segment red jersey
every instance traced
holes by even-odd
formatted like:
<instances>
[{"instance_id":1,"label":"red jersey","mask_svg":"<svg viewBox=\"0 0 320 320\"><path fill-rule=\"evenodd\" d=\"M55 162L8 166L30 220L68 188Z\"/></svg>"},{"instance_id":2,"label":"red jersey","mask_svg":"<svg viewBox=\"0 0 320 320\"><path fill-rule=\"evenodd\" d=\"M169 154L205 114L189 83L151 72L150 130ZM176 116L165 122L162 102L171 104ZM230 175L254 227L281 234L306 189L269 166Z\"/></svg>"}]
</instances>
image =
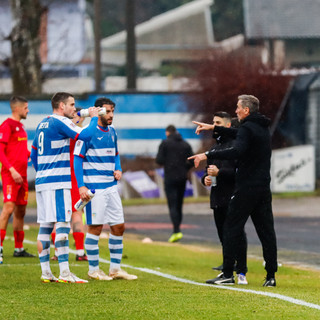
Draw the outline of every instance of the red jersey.
<instances>
[{"instance_id":1,"label":"red jersey","mask_svg":"<svg viewBox=\"0 0 320 320\"><path fill-rule=\"evenodd\" d=\"M10 167L14 167L15 171L16 169L22 177L26 177L27 173L28 159L30 155L27 145L27 134L22 123L18 121L8 118L0 126L0 161L2 164L1 174L10 174L9 169Z\"/></svg>"}]
</instances>

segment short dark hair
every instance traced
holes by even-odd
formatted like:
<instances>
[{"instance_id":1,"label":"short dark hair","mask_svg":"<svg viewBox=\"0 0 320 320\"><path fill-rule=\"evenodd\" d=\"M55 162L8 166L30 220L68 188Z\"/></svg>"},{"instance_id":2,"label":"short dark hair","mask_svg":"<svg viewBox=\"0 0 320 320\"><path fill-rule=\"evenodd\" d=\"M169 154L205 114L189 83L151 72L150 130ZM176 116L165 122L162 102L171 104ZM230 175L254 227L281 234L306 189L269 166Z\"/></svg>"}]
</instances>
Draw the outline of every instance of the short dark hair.
<instances>
[{"instance_id":1,"label":"short dark hair","mask_svg":"<svg viewBox=\"0 0 320 320\"><path fill-rule=\"evenodd\" d=\"M10 99L10 105L11 109L18 103L27 103L28 101L27 99L21 96L12 96Z\"/></svg>"},{"instance_id":2,"label":"short dark hair","mask_svg":"<svg viewBox=\"0 0 320 320\"><path fill-rule=\"evenodd\" d=\"M176 132L176 127L173 125L169 125L166 127L166 131L170 133L171 134Z\"/></svg>"},{"instance_id":3,"label":"short dark hair","mask_svg":"<svg viewBox=\"0 0 320 320\"><path fill-rule=\"evenodd\" d=\"M54 94L51 100L51 104L53 109L58 109L60 101L61 102L66 103L67 99L70 97L74 98L75 97L71 94L66 92L58 92Z\"/></svg>"},{"instance_id":4,"label":"short dark hair","mask_svg":"<svg viewBox=\"0 0 320 320\"><path fill-rule=\"evenodd\" d=\"M244 95L246 94L238 96L238 100L241 101L241 105L243 108L248 107L250 112L250 114L259 111L259 99L252 95Z\"/></svg>"},{"instance_id":5,"label":"short dark hair","mask_svg":"<svg viewBox=\"0 0 320 320\"><path fill-rule=\"evenodd\" d=\"M229 113L222 111L217 111L219 112L215 112L213 116L215 117L216 116L221 118L226 119L230 122L231 122L231 117Z\"/></svg>"},{"instance_id":6,"label":"short dark hair","mask_svg":"<svg viewBox=\"0 0 320 320\"><path fill-rule=\"evenodd\" d=\"M111 100L109 98L103 97L101 97L97 99L94 104L95 107L101 107L106 104L107 105L112 105L114 108L116 104Z\"/></svg>"}]
</instances>

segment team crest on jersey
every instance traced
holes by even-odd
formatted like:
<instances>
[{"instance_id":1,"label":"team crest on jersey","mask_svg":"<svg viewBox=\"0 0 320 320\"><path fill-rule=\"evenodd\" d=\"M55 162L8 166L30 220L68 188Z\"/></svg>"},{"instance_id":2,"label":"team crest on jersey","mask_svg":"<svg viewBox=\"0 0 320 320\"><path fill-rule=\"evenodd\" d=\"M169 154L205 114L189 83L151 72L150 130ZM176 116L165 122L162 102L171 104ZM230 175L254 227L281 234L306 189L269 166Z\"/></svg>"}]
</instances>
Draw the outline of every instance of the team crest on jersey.
<instances>
[{"instance_id":1,"label":"team crest on jersey","mask_svg":"<svg viewBox=\"0 0 320 320\"><path fill-rule=\"evenodd\" d=\"M76 143L77 146L80 146L81 142L81 141L78 140Z\"/></svg>"},{"instance_id":2,"label":"team crest on jersey","mask_svg":"<svg viewBox=\"0 0 320 320\"><path fill-rule=\"evenodd\" d=\"M18 127L16 127L16 131L19 131L21 129Z\"/></svg>"}]
</instances>

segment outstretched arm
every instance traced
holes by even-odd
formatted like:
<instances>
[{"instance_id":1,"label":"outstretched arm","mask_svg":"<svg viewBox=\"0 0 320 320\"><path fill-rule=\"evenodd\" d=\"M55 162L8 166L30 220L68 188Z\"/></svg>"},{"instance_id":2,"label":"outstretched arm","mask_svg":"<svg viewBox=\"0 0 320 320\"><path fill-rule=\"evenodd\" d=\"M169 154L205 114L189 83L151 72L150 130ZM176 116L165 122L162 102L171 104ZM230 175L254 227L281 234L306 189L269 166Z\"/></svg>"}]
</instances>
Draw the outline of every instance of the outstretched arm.
<instances>
[{"instance_id":1,"label":"outstretched arm","mask_svg":"<svg viewBox=\"0 0 320 320\"><path fill-rule=\"evenodd\" d=\"M188 158L188 160L194 160L194 165L196 169L199 166L200 162L207 159L207 155L206 157L205 153L200 153L202 154L197 154Z\"/></svg>"},{"instance_id":2,"label":"outstretched arm","mask_svg":"<svg viewBox=\"0 0 320 320\"><path fill-rule=\"evenodd\" d=\"M213 130L215 126L216 125L211 124L207 124L202 122L194 121L192 121L193 123L197 125L197 127L195 132L198 136L199 135L201 131L208 130Z\"/></svg>"},{"instance_id":3,"label":"outstretched arm","mask_svg":"<svg viewBox=\"0 0 320 320\"><path fill-rule=\"evenodd\" d=\"M77 139L85 141L89 141L94 133L97 126L98 121L98 117L93 117L91 120L89 125L81 131Z\"/></svg>"}]
</instances>

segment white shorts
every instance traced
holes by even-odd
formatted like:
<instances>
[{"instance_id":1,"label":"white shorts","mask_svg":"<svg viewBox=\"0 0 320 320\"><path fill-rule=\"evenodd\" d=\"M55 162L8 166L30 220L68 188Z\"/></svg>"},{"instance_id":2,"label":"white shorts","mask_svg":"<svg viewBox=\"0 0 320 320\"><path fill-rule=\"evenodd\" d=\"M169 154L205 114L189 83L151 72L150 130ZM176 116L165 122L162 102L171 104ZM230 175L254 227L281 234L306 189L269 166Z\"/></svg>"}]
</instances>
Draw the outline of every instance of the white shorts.
<instances>
[{"instance_id":1,"label":"white shorts","mask_svg":"<svg viewBox=\"0 0 320 320\"><path fill-rule=\"evenodd\" d=\"M89 203L85 207L84 212L85 210L86 221L87 225L100 225L107 224L111 226L120 224L124 223L124 217L122 204L120 196L116 188L112 193L108 188L103 190L96 189L95 195Z\"/></svg>"},{"instance_id":2,"label":"white shorts","mask_svg":"<svg viewBox=\"0 0 320 320\"><path fill-rule=\"evenodd\" d=\"M70 222L72 214L71 201L71 194L70 189L59 189L55 190L36 191L37 213L37 223L60 222Z\"/></svg>"}]
</instances>

